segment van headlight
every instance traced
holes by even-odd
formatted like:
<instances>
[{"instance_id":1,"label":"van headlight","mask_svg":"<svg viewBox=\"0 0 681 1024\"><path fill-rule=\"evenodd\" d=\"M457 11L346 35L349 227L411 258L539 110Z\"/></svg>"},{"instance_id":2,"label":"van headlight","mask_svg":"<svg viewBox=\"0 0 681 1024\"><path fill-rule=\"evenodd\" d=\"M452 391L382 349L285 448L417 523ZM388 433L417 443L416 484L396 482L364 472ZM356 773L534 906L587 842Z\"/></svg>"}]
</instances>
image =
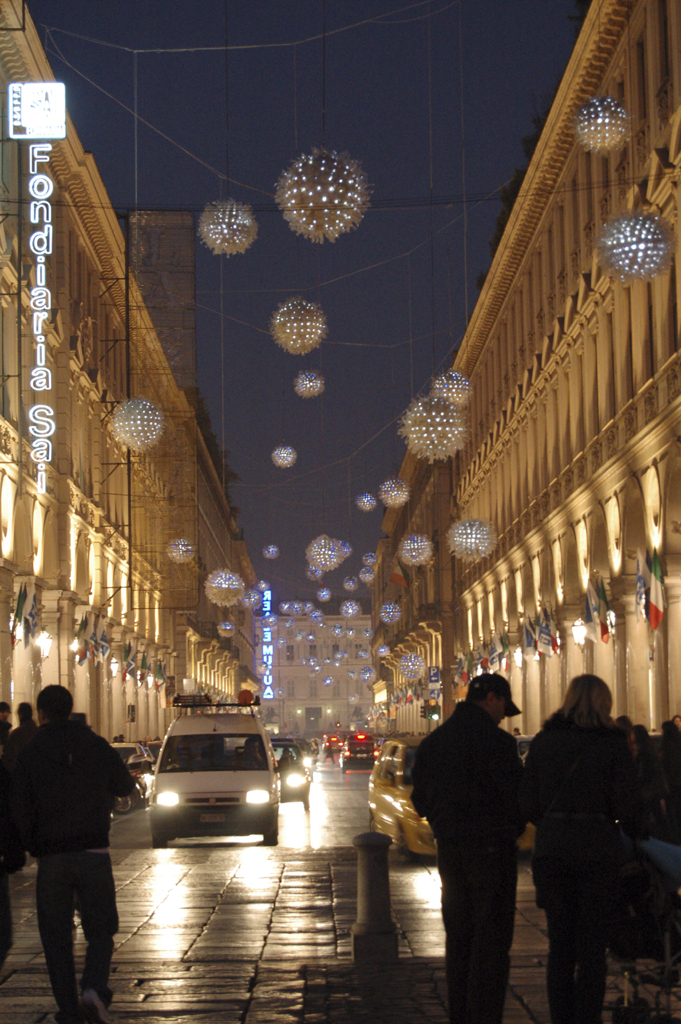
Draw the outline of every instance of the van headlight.
<instances>
[{"instance_id":1,"label":"van headlight","mask_svg":"<svg viewBox=\"0 0 681 1024\"><path fill-rule=\"evenodd\" d=\"M246 792L246 803L255 804L261 804L269 802L269 792L266 790L256 789L258 790L251 790Z\"/></svg>"},{"instance_id":2,"label":"van headlight","mask_svg":"<svg viewBox=\"0 0 681 1024\"><path fill-rule=\"evenodd\" d=\"M297 773L290 773L285 779L285 783L289 786L296 788L304 785L306 781L305 777Z\"/></svg>"},{"instance_id":3,"label":"van headlight","mask_svg":"<svg viewBox=\"0 0 681 1024\"><path fill-rule=\"evenodd\" d=\"M156 804L163 806L175 806L179 804L179 795L175 792L169 791L165 791L158 794L156 800Z\"/></svg>"},{"instance_id":4,"label":"van headlight","mask_svg":"<svg viewBox=\"0 0 681 1024\"><path fill-rule=\"evenodd\" d=\"M306 768L307 767L311 767L312 765L312 758L310 757L304 757L303 762Z\"/></svg>"}]
</instances>

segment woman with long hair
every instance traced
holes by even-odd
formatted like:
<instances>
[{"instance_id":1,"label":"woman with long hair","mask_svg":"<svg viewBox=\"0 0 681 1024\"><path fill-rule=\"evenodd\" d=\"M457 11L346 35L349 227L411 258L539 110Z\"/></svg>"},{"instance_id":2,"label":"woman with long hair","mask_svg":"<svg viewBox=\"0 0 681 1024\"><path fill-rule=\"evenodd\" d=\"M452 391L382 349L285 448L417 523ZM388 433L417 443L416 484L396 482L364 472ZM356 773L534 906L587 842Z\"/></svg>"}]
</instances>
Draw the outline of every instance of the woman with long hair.
<instances>
[{"instance_id":1,"label":"woman with long hair","mask_svg":"<svg viewBox=\"0 0 681 1024\"><path fill-rule=\"evenodd\" d=\"M533 865L537 905L545 909L549 936L547 987L552 1024L600 1024L606 980L606 949L610 923L616 906L619 870L626 857L619 826L633 838L648 835L633 760L624 732L611 719L612 698L608 685L597 676L586 674L575 677L569 684L562 707L549 718L529 747L521 788L521 810L537 827Z\"/></svg>"}]
</instances>

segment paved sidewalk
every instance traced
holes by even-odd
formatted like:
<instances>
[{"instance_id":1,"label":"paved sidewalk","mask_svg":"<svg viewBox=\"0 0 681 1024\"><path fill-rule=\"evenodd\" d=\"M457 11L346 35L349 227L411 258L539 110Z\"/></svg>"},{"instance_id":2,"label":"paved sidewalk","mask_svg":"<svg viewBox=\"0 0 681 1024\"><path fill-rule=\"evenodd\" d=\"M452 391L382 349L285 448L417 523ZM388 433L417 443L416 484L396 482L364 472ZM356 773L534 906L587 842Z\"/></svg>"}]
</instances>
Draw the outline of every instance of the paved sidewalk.
<instances>
[{"instance_id":1,"label":"paved sidewalk","mask_svg":"<svg viewBox=\"0 0 681 1024\"><path fill-rule=\"evenodd\" d=\"M352 963L349 931L356 915L355 850L345 847L307 851L277 848L200 846L189 849L113 851L120 919L111 983L115 993L111 1016L116 1024L173 1021L183 1024L278 1024L370 1021L374 1024L446 1024L443 960L444 937L439 908L439 880L434 865L409 865L391 852L391 898L399 935L399 963L382 967ZM11 879L16 941L0 980L0 1024L33 1024L53 1020L54 1005L38 938L34 899L35 866L31 866ZM528 863L521 864L510 986L504 1024L548 1024L544 980L546 947L543 914L536 909ZM83 935L77 931L77 953L83 953ZM618 979L612 979L609 999L617 994Z\"/></svg>"}]
</instances>

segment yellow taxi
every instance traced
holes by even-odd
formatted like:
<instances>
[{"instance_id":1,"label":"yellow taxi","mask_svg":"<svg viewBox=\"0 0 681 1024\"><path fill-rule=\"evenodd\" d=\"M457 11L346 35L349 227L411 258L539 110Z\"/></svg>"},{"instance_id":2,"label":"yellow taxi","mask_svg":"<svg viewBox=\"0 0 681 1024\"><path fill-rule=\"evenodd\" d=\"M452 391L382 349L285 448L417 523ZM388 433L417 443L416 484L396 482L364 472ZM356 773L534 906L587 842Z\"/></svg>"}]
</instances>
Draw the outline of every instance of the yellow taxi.
<instances>
[{"instance_id":1,"label":"yellow taxi","mask_svg":"<svg viewBox=\"0 0 681 1024\"><path fill-rule=\"evenodd\" d=\"M412 859L416 859L420 856L436 856L435 842L429 823L418 815L411 801L412 784L411 773L417 749L422 737L388 737L382 744L379 757L374 766L369 782L369 807L370 829L391 836L398 849Z\"/></svg>"}]
</instances>

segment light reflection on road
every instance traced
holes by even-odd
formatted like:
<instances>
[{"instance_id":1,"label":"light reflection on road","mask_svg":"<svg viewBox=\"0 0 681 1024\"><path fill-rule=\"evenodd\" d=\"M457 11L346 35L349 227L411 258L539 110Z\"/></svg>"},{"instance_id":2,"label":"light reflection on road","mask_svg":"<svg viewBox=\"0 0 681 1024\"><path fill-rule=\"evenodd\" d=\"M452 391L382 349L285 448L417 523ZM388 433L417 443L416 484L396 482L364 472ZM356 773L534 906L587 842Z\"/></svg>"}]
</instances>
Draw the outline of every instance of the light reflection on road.
<instances>
[{"instance_id":1,"label":"light reflection on road","mask_svg":"<svg viewBox=\"0 0 681 1024\"><path fill-rule=\"evenodd\" d=\"M354 835L368 830L368 772L348 772L343 775L337 765L316 767L310 795L310 813L305 813L301 803L281 803L279 818L279 846L298 849L318 849L331 846L351 846Z\"/></svg>"}]
</instances>

